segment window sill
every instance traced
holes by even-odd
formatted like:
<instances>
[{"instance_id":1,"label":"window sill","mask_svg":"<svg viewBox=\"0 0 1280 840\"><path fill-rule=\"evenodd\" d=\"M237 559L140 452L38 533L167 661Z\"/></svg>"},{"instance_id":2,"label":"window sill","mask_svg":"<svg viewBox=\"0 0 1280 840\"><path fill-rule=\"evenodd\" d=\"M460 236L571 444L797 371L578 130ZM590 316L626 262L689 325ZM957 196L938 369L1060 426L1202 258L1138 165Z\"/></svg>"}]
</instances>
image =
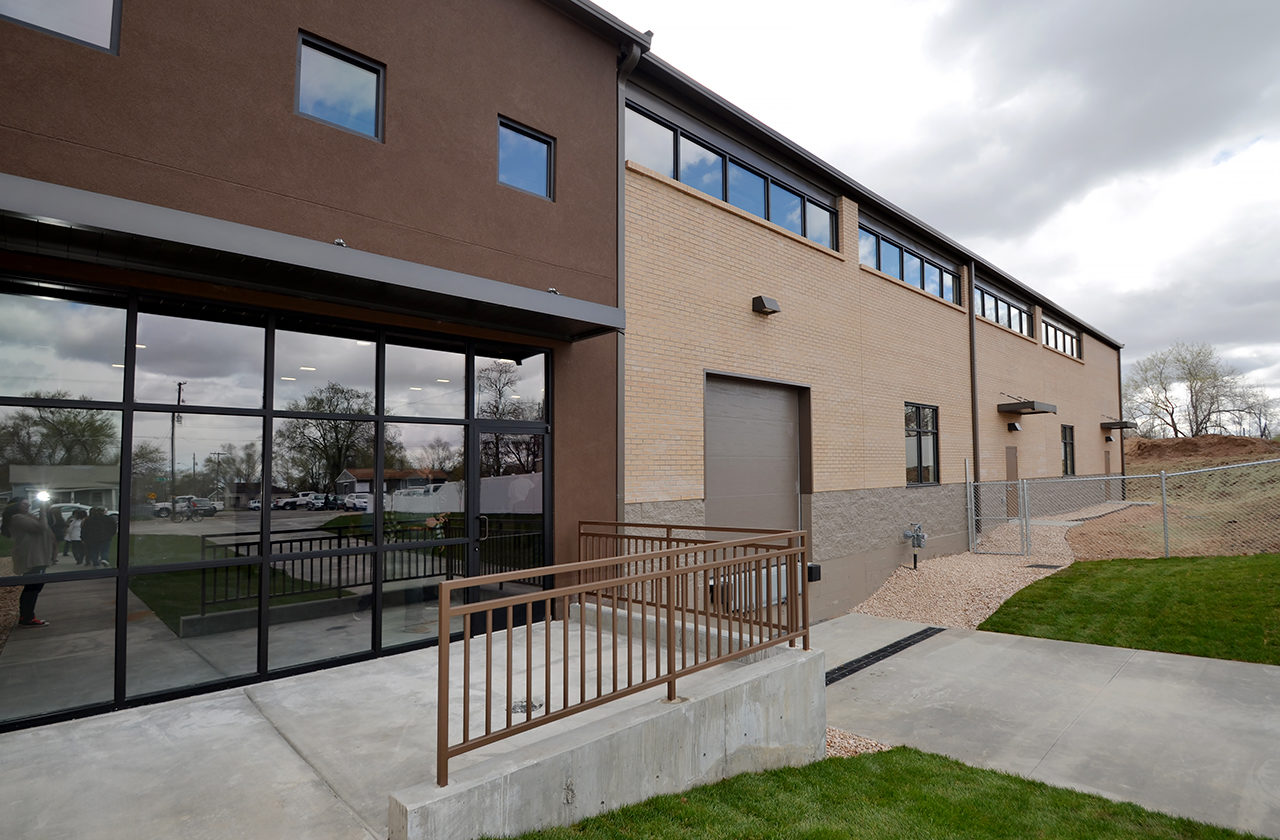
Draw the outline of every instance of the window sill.
<instances>
[{"instance_id":1,"label":"window sill","mask_svg":"<svg viewBox=\"0 0 1280 840\"><path fill-rule=\"evenodd\" d=\"M1085 364L1083 359L1053 348L1040 342L1040 346L1044 349L1056 355L1081 365Z\"/></svg>"},{"instance_id":2,"label":"window sill","mask_svg":"<svg viewBox=\"0 0 1280 840\"><path fill-rule=\"evenodd\" d=\"M727 202L710 195L651 169L627 160L625 164L627 170L646 177L663 184L754 224L811 248L821 253L844 262L848 260L842 253L793 232L755 214L742 210Z\"/></svg>"},{"instance_id":3,"label":"window sill","mask_svg":"<svg viewBox=\"0 0 1280 840\"><path fill-rule=\"evenodd\" d=\"M977 314L976 317L979 322L996 327L1003 331L1033 344L1041 344L1035 338L1028 336L1021 332L996 321L993 321L981 314Z\"/></svg>"}]
</instances>

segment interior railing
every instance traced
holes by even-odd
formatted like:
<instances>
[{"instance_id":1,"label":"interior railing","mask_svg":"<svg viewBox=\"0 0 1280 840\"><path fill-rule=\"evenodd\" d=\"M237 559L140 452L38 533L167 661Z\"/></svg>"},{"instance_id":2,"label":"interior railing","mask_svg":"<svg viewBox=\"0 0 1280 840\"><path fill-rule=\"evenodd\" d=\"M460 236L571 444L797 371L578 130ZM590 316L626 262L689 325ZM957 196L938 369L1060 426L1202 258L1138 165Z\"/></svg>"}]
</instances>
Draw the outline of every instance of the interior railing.
<instances>
[{"instance_id":1,"label":"interior railing","mask_svg":"<svg viewBox=\"0 0 1280 840\"><path fill-rule=\"evenodd\" d=\"M520 591L518 581L530 579L528 569L441 582L436 782L447 785L449 758L662 684L674 701L677 678L781 644L808 646L807 532L628 524L592 521L579 526L580 562L543 567L542 573L554 576L555 588ZM461 673L453 679L450 668L455 645L461 645Z\"/></svg>"}]
</instances>

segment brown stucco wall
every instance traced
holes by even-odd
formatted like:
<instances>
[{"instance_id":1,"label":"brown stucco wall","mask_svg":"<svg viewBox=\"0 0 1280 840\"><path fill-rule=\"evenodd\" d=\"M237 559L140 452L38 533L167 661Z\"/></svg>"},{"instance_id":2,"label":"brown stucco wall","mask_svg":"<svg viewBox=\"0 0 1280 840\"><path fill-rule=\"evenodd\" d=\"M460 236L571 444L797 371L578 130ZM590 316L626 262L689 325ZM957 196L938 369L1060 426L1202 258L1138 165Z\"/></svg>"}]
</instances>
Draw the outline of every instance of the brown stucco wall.
<instances>
[{"instance_id":1,"label":"brown stucco wall","mask_svg":"<svg viewBox=\"0 0 1280 840\"><path fill-rule=\"evenodd\" d=\"M554 286L565 294L611 305L616 303L616 116L616 48L542 3L519 0L388 0L366 8L344 3L291 1L237 4L231 15L225 3L197 0L177 6L157 0L130 0L123 5L119 55L109 54L0 19L0 171L325 241L343 238L351 247L539 289ZM386 64L385 142L372 140L295 114L297 44L300 29ZM497 184L497 134L499 114L556 138L555 202Z\"/></svg>"}]
</instances>

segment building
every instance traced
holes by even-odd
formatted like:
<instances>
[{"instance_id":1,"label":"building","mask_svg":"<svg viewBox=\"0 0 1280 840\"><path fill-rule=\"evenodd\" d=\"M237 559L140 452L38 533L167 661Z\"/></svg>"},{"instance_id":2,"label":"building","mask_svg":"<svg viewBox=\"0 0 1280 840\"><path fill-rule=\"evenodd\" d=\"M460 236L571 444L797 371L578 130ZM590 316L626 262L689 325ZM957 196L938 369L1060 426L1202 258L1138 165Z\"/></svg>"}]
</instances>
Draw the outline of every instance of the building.
<instances>
[{"instance_id":1,"label":"building","mask_svg":"<svg viewBox=\"0 0 1280 840\"><path fill-rule=\"evenodd\" d=\"M912 557L952 553L968 548L965 478L992 480L1122 472L1120 433L1111 434L1121 413L1118 343L970 251L852 180L649 53L628 79L626 125L626 294L625 516L633 522L704 522L709 525L802 528L810 532L811 559L823 567L810 599L816 619L844 613L873 592L891 572ZM903 537L917 523L929 537L922 552Z\"/></svg>"},{"instance_id":2,"label":"building","mask_svg":"<svg viewBox=\"0 0 1280 840\"><path fill-rule=\"evenodd\" d=\"M921 523L932 554L966 547L965 480L1123 471L1119 446L1100 425L1119 418L1119 344L648 54L649 39L585 0L481 0L432 6L393 0L350 16L338 6L296 1L245 6L233 16L207 0L170 8L116 0L83 0L72 18L33 4L0 0L0 309L7 329L0 333L0 498L118 500L121 515L108 569L52 564L43 575L14 576L0 565L0 587L45 583L36 608L53 632L11 632L0 651L0 730L262 680L434 644L435 582L445 577L573 560L582 519L807 529L822 574L811 593L816 619L848 610L911 554L903 529ZM248 509L259 487L370 493L369 512ZM149 501L234 487L229 508L199 523L152 517Z\"/></svg>"},{"instance_id":3,"label":"building","mask_svg":"<svg viewBox=\"0 0 1280 840\"><path fill-rule=\"evenodd\" d=\"M41 466L112 474L94 493L135 509L122 519L109 570L51 564L36 609L54 632L15 631L0 654L0 727L22 726L420 647L435 639L422 607L440 575L490 570L485 536L516 519L525 566L574 553L578 520L615 517L618 480L620 145L619 59L648 49L648 37L576 0L471 0L439 8L398 0L353 14L342 5L289 2L245 5L229 16L223 4L199 1L176 7L98 0L64 6L0 2L0 306L5 364L0 375L0 474L13 475L0 497L28 496L36 505L86 491L78 484L28 485ZM397 512L394 527L374 528L374 513L326 527L323 512L226 510L200 524L152 518L146 500L249 484L322 490L349 464L372 467L374 485L423 462L432 447L463 466L469 516L452 518L449 530L422 527L427 513ZM351 627L335 634L291 602L330 601ZM511 510L508 494L479 493L490 477L525 490ZM196 616L233 612L216 634ZM0 576L0 586L34 581Z\"/></svg>"}]
</instances>

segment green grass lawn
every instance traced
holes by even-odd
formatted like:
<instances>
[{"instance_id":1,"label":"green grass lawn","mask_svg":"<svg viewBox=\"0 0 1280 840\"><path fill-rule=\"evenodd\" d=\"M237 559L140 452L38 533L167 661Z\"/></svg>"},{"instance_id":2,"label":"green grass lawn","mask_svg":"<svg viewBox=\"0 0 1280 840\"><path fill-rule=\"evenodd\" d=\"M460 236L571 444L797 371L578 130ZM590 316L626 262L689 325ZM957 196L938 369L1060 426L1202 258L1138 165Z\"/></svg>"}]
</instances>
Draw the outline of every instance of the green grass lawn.
<instances>
[{"instance_id":1,"label":"green grass lawn","mask_svg":"<svg viewBox=\"0 0 1280 840\"><path fill-rule=\"evenodd\" d=\"M1016 593L978 628L983 630L1038 637L1280 665L1280 554L1266 554L1235 557L1136 559L1078 562Z\"/></svg>"},{"instance_id":2,"label":"green grass lawn","mask_svg":"<svg viewBox=\"0 0 1280 840\"><path fill-rule=\"evenodd\" d=\"M684 840L794 838L808 840L844 840L849 837L882 840L1034 840L1096 840L1100 838L1206 840L1253 836L1173 817L993 771L977 769L946 758L899 747L888 752L847 759L832 758L803 767L743 775L677 795L662 796L567 827L521 835L524 840L567 840L571 838L620 838Z\"/></svg>"}]
</instances>

